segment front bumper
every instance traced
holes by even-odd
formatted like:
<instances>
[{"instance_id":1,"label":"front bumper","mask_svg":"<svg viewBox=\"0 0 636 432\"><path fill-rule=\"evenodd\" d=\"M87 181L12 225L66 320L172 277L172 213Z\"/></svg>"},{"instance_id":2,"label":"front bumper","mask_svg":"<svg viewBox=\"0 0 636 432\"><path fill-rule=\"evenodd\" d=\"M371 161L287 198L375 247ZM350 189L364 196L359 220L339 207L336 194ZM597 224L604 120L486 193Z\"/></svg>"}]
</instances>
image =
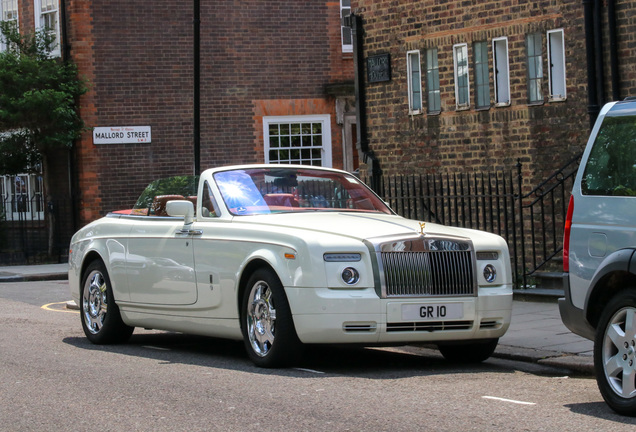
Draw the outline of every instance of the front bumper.
<instances>
[{"instance_id":1,"label":"front bumper","mask_svg":"<svg viewBox=\"0 0 636 432\"><path fill-rule=\"evenodd\" d=\"M394 298L379 299L374 289L352 290L336 290L324 288L286 288L286 290L298 336L303 343L340 343L376 345L389 344L489 339L502 337L510 325L512 302L512 289L508 287L483 289L486 293L477 297ZM461 303L463 312L461 318L452 320L426 319L402 320L402 305L436 305Z\"/></svg>"}]
</instances>

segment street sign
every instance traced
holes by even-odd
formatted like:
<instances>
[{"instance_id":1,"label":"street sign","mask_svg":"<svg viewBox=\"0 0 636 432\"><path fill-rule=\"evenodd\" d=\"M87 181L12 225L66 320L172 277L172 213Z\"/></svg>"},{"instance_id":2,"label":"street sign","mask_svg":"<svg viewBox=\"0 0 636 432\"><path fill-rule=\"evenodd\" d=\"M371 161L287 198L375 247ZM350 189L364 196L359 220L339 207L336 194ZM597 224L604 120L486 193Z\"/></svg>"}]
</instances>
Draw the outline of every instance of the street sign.
<instances>
[{"instance_id":1,"label":"street sign","mask_svg":"<svg viewBox=\"0 0 636 432\"><path fill-rule=\"evenodd\" d=\"M119 126L117 127L95 127L93 130L93 141L95 145L106 144L148 143L151 143L151 126Z\"/></svg>"}]
</instances>

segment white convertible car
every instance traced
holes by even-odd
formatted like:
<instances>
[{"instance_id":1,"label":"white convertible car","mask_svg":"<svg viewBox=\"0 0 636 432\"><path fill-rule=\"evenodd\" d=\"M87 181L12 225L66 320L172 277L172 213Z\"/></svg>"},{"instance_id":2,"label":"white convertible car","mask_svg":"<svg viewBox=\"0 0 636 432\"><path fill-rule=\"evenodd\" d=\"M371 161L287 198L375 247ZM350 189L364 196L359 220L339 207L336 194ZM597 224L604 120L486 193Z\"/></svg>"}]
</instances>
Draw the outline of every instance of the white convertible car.
<instances>
[{"instance_id":1,"label":"white convertible car","mask_svg":"<svg viewBox=\"0 0 636 432\"><path fill-rule=\"evenodd\" d=\"M510 323L512 300L512 282L509 253L505 240L494 234L409 220L397 215L357 177L339 170L291 165L247 165L206 170L200 177L177 177L151 183L131 210L112 213L80 229L71 240L69 279L72 296L80 308L82 326L89 341L99 344L125 342L136 327L149 328L243 340L250 359L261 367L287 366L298 360L304 344L353 344L372 346L424 343L436 343L444 357L452 361L477 362L489 358Z\"/></svg>"}]
</instances>

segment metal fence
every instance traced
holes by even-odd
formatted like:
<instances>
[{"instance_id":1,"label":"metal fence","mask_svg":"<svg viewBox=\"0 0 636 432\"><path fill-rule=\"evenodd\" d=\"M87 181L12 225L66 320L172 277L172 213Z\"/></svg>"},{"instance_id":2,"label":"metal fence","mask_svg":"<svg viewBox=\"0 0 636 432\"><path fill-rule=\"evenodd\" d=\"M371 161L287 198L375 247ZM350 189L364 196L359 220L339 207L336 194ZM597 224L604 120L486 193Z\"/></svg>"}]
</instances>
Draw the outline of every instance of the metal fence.
<instances>
[{"instance_id":1,"label":"metal fence","mask_svg":"<svg viewBox=\"0 0 636 432\"><path fill-rule=\"evenodd\" d=\"M10 198L0 196L0 265L34 264L44 262L62 262L67 258L69 242L74 230L73 211L73 200L69 199L56 200L45 203L42 196L38 193L31 196L22 194L16 198L16 194Z\"/></svg>"},{"instance_id":2,"label":"metal fence","mask_svg":"<svg viewBox=\"0 0 636 432\"><path fill-rule=\"evenodd\" d=\"M429 221L451 226L483 230L501 235L509 244L516 288L529 287L529 278L543 270L561 271L561 255L563 243L563 230L569 197L577 170L579 157L576 157L536 187L524 194L523 165L519 162L512 170L502 170L485 173L457 173L385 176L364 179L398 214L411 219Z\"/></svg>"}]
</instances>

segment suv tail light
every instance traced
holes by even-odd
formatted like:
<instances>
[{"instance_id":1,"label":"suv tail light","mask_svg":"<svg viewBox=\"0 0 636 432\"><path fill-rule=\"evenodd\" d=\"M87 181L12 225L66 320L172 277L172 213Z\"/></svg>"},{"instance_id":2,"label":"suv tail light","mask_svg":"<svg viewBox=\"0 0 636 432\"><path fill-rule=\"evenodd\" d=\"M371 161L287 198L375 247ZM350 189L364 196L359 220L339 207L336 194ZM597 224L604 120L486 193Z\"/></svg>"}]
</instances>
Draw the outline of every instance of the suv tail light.
<instances>
[{"instance_id":1,"label":"suv tail light","mask_svg":"<svg viewBox=\"0 0 636 432\"><path fill-rule=\"evenodd\" d=\"M569 257L570 237L570 233L571 229L573 212L574 208L574 203L573 196L571 196L569 201L564 230L563 249L563 268L564 272L569 272Z\"/></svg>"}]
</instances>

